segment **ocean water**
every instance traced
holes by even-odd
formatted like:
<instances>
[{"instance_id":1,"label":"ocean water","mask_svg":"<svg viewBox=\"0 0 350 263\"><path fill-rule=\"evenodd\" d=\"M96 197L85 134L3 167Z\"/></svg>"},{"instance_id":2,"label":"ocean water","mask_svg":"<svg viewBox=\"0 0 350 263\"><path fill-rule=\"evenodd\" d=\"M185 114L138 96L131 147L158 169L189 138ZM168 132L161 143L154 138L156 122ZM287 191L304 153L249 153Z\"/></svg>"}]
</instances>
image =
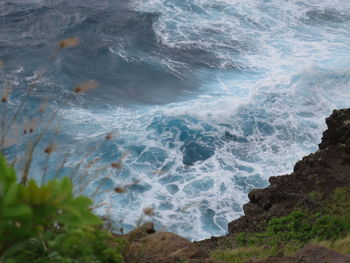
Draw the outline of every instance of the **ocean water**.
<instances>
[{"instance_id":1,"label":"ocean water","mask_svg":"<svg viewBox=\"0 0 350 263\"><path fill-rule=\"evenodd\" d=\"M268 177L291 172L295 162L304 155L316 150L326 126L324 120L334 109L350 106L350 1L344 0L88 0L0 0L0 59L5 64L0 70L0 88L10 84L13 89L9 103L12 113L19 106L28 86L35 81L35 89L28 97L19 121L19 126L35 118L48 121L53 112L57 112L56 121L39 147L31 171L31 177L39 179L46 156L42 151L48 143L54 141L59 147L50 160L48 178L53 177L66 153L70 153L60 174L76 174L78 169L84 176L88 163L98 160L96 168L86 173L88 180L81 191L94 197L97 204L96 213L111 218L115 228L133 229L139 220L153 220L157 229L178 233L192 240L198 240L227 233L227 223L240 216L249 191L255 188L267 186ZM99 87L77 97L71 92L76 85L90 79L97 80ZM73 49L57 50L57 42L68 37L79 37L80 45ZM10 157L23 152L31 137L26 137L15 146L7 147L6 152ZM47 97L50 103L47 112L39 114L36 107ZM145 207L154 207L155 216L141 216ZM128 186L125 193L114 193L113 188ZM109 165L114 162L120 162L120 169L114 169ZM114 133L111 141L104 140L107 133ZM55 137L56 123L61 131ZM103 190L99 195L93 195L96 189ZM80 179L73 178L77 184Z\"/></svg>"}]
</instances>

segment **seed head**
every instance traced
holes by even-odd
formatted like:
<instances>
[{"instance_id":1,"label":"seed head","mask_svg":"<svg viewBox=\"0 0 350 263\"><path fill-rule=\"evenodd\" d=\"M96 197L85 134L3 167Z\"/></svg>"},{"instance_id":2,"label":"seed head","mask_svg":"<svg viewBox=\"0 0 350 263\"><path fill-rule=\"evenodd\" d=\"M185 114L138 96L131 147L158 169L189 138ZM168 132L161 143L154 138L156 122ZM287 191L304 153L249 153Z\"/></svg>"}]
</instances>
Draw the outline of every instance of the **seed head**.
<instances>
[{"instance_id":1,"label":"seed head","mask_svg":"<svg viewBox=\"0 0 350 263\"><path fill-rule=\"evenodd\" d=\"M144 214L150 216L154 216L155 214L154 208L148 207L147 207L143 209Z\"/></svg>"},{"instance_id":2,"label":"seed head","mask_svg":"<svg viewBox=\"0 0 350 263\"><path fill-rule=\"evenodd\" d=\"M72 38L67 38L60 41L59 43L59 47L62 48L73 48L79 45L79 38L77 37L70 37Z\"/></svg>"},{"instance_id":3,"label":"seed head","mask_svg":"<svg viewBox=\"0 0 350 263\"><path fill-rule=\"evenodd\" d=\"M122 167L122 166L121 162L114 162L116 163L111 163L111 167L115 169L121 169Z\"/></svg>"},{"instance_id":4,"label":"seed head","mask_svg":"<svg viewBox=\"0 0 350 263\"><path fill-rule=\"evenodd\" d=\"M93 89L97 88L98 86L97 82L94 80L91 80L87 81L76 86L74 90L75 93L79 93L87 91Z\"/></svg>"},{"instance_id":5,"label":"seed head","mask_svg":"<svg viewBox=\"0 0 350 263\"><path fill-rule=\"evenodd\" d=\"M126 191L127 190L123 187L115 187L114 191L117 193L125 193Z\"/></svg>"},{"instance_id":6,"label":"seed head","mask_svg":"<svg viewBox=\"0 0 350 263\"><path fill-rule=\"evenodd\" d=\"M111 140L113 138L113 134L112 133L108 133L105 137L106 140Z\"/></svg>"},{"instance_id":7,"label":"seed head","mask_svg":"<svg viewBox=\"0 0 350 263\"><path fill-rule=\"evenodd\" d=\"M1 101L4 103L6 103L8 100L11 90L11 86L10 86L6 84L3 90Z\"/></svg>"},{"instance_id":8,"label":"seed head","mask_svg":"<svg viewBox=\"0 0 350 263\"><path fill-rule=\"evenodd\" d=\"M23 133L24 135L28 133L31 125L30 126L30 121L26 118L24 118Z\"/></svg>"},{"instance_id":9,"label":"seed head","mask_svg":"<svg viewBox=\"0 0 350 263\"><path fill-rule=\"evenodd\" d=\"M37 126L38 120L39 119L35 118L33 119L29 122L28 123L26 130L30 132L28 133L33 133Z\"/></svg>"},{"instance_id":10,"label":"seed head","mask_svg":"<svg viewBox=\"0 0 350 263\"><path fill-rule=\"evenodd\" d=\"M109 217L107 216L101 216L101 220L106 221L110 220L109 219Z\"/></svg>"},{"instance_id":11,"label":"seed head","mask_svg":"<svg viewBox=\"0 0 350 263\"><path fill-rule=\"evenodd\" d=\"M44 152L49 155L53 153L57 148L57 145L53 144L50 144L49 146L45 148Z\"/></svg>"}]
</instances>

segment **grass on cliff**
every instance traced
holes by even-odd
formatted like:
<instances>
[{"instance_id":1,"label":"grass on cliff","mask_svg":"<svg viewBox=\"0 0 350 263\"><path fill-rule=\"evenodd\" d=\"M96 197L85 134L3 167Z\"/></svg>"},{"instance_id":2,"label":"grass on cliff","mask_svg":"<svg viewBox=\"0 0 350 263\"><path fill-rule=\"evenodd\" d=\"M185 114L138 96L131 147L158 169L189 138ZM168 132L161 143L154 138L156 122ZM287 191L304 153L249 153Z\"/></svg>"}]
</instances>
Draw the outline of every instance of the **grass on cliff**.
<instances>
[{"instance_id":1,"label":"grass on cliff","mask_svg":"<svg viewBox=\"0 0 350 263\"><path fill-rule=\"evenodd\" d=\"M350 235L346 235L350 233L350 187L345 188L340 188L336 189L332 196L325 202L321 210L312 214L305 210L296 210L286 216L271 219L265 231L261 233L253 233L243 232L235 236L236 248L227 250L217 250L212 252L211 256L215 259L231 263L242 263L253 258L265 258L282 253L286 255L291 255L308 243L318 244L327 247L340 253L350 253Z\"/></svg>"},{"instance_id":2,"label":"grass on cliff","mask_svg":"<svg viewBox=\"0 0 350 263\"><path fill-rule=\"evenodd\" d=\"M350 254L350 235L347 235L346 237L333 241L328 241L312 242L313 244L322 246L328 248L341 254Z\"/></svg>"},{"instance_id":3,"label":"grass on cliff","mask_svg":"<svg viewBox=\"0 0 350 263\"><path fill-rule=\"evenodd\" d=\"M212 258L223 262L236 263L245 263L251 259L262 259L282 253L289 256L293 254L302 247L300 243L296 243L290 242L291 243L284 244L283 247L256 246L238 247L233 249L227 250L217 250L212 252L211 255Z\"/></svg>"},{"instance_id":4,"label":"grass on cliff","mask_svg":"<svg viewBox=\"0 0 350 263\"><path fill-rule=\"evenodd\" d=\"M279 248L277 247L272 248L267 246L261 246L239 247L234 249L228 250L216 250L211 253L211 257L215 259L230 263L245 263L249 260L254 259L263 259L267 258L271 256L275 256L281 253L287 256L291 256L305 245L301 243L286 242L288 243L282 244ZM314 245L319 245L325 247L334 251L341 254L350 254L350 235L347 235L346 237L331 241L315 241L317 240L310 241Z\"/></svg>"}]
</instances>

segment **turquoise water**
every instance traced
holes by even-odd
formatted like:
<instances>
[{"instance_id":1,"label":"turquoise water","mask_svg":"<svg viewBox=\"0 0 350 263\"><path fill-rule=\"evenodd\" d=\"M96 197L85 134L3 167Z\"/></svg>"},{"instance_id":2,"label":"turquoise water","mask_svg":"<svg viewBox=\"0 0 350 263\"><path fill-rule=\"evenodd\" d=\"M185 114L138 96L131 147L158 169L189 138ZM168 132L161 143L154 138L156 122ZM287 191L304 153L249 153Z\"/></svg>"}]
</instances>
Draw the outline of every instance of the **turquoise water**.
<instances>
[{"instance_id":1,"label":"turquoise water","mask_svg":"<svg viewBox=\"0 0 350 263\"><path fill-rule=\"evenodd\" d=\"M98 159L98 166L89 175L90 182L83 190L91 195L99 185L104 192L94 198L101 204L96 210L99 214L111 217L116 228L133 229L144 207L154 207L156 214L152 218L158 229L175 232L195 240L226 234L228 222L240 216L249 191L254 188L266 186L269 176L291 172L295 161L316 149L325 126L324 119L335 108L350 107L350 2L345 0L303 0L297 1L275 0L256 1L250 0L140 0L130 1L114 0L86 1L0 0L0 59L5 65L0 71L2 88L6 83L14 87L10 103L14 110L29 83L36 82L36 87L25 106L25 117L49 119L49 112L40 118L36 107L46 96L51 101L49 111L60 109L57 117L61 134L55 138L52 129L40 147L53 140L60 146L49 164L49 177L54 176L56 167L67 151L70 155L63 173L70 174L83 161L80 167L85 167L89 161ZM77 98L71 91L74 85L94 78L100 86ZM79 47L57 52L56 47L59 40L72 36L81 38ZM38 178L45 158L38 149L31 176ZM24 150L24 143L7 149L9 156ZM130 185L125 193L119 195L113 191L114 187ZM122 161L122 169L112 169L109 163ZM109 131L115 135L111 141L106 142L104 138ZM42 75L38 73L41 68L47 69Z\"/></svg>"}]
</instances>

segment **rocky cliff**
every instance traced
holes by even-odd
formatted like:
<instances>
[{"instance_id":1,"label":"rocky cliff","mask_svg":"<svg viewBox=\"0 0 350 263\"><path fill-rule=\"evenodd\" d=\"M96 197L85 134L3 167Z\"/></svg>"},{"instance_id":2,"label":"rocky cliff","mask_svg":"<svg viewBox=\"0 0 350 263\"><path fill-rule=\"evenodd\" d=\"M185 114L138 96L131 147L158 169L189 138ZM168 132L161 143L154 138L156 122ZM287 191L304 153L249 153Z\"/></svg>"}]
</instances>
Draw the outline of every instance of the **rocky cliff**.
<instances>
[{"instance_id":1,"label":"rocky cliff","mask_svg":"<svg viewBox=\"0 0 350 263\"><path fill-rule=\"evenodd\" d=\"M297 206L302 206L312 210L317 209L317 204L310 196L310 192L317 192L321 199L325 199L338 187L350 186L350 109L335 110L333 113L326 121L328 128L323 134L322 142L319 145L319 150L305 157L300 161L295 164L293 173L281 176L274 176L269 179L270 186L264 189L257 189L250 192L248 196L250 201L242 207L245 215L229 224L229 234L245 231L260 231L264 226L264 222L271 217L287 215ZM258 225L256 222L262 222Z\"/></svg>"},{"instance_id":2,"label":"rocky cliff","mask_svg":"<svg viewBox=\"0 0 350 263\"><path fill-rule=\"evenodd\" d=\"M259 232L264 230L267 222L270 218L278 216L283 216L288 214L297 207L302 207L312 211L318 209L322 204L336 188L341 187L350 186L350 109L344 109L340 110L335 110L330 117L325 120L328 128L323 134L322 141L319 145L319 150L303 158L295 164L293 173L286 175L278 176L274 176L269 179L270 185L264 189L257 189L252 191L248 194L249 202L243 206L244 215L236 220L230 222L228 226L229 232L226 237L220 238L212 237L211 239L199 242L198 245L207 249L213 249L219 247L223 247L223 243L228 244L227 239L237 233L245 231L252 232ZM310 193L317 193L319 198L317 203ZM226 242L222 242L222 238L226 238Z\"/></svg>"}]
</instances>

